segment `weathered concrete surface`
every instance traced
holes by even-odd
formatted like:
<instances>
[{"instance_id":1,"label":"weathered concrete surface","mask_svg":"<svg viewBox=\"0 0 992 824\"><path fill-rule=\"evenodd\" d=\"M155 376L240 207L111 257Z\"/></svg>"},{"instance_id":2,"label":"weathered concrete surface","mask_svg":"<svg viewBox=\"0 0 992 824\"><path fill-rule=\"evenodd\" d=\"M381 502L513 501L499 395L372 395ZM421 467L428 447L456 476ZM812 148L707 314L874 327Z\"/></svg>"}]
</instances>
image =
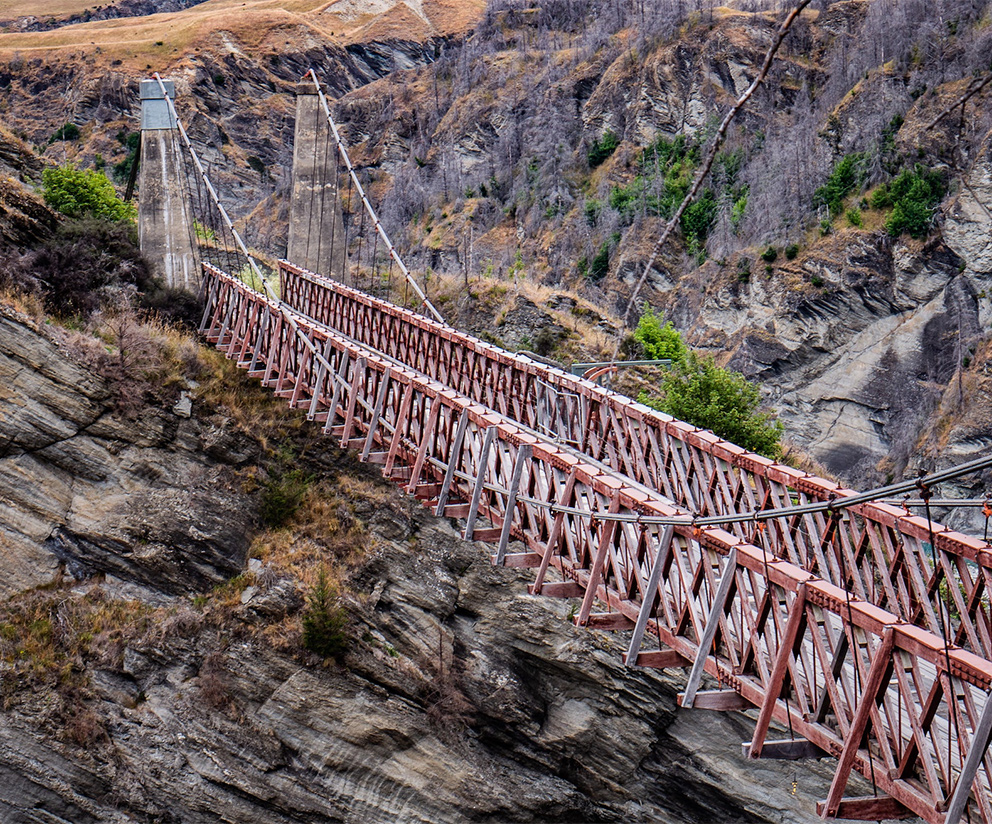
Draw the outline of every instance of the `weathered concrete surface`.
<instances>
[{"instance_id":1,"label":"weathered concrete surface","mask_svg":"<svg viewBox=\"0 0 992 824\"><path fill-rule=\"evenodd\" d=\"M293 181L289 217L288 260L315 272L341 278L347 267L347 253L338 187L340 182L338 176L339 158L326 117L312 83L301 82L297 88L293 164ZM354 209L363 208L355 195Z\"/></svg>"},{"instance_id":2,"label":"weathered concrete surface","mask_svg":"<svg viewBox=\"0 0 992 824\"><path fill-rule=\"evenodd\" d=\"M179 154L178 137L172 125L169 110L157 81L142 81L140 89L142 102L142 123L138 194L139 214L138 223L140 248L158 276L170 287L196 292L199 285L199 274L196 270L192 247L193 218L183 195L184 168Z\"/></svg>"}]
</instances>

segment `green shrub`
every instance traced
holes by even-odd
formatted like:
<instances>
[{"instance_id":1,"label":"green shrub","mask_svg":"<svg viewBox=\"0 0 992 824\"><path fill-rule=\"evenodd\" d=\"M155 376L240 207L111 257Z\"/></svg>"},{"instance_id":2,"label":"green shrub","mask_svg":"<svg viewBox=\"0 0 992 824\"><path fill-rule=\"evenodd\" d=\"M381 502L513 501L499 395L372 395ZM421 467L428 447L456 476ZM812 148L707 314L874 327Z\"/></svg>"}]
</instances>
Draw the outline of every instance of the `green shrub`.
<instances>
[{"instance_id":1,"label":"green shrub","mask_svg":"<svg viewBox=\"0 0 992 824\"><path fill-rule=\"evenodd\" d=\"M74 141L80 139L80 128L71 122L67 122L53 133L48 143L53 143L56 141Z\"/></svg>"},{"instance_id":2,"label":"green shrub","mask_svg":"<svg viewBox=\"0 0 992 824\"><path fill-rule=\"evenodd\" d=\"M765 251L761 254L761 258L767 263L772 263L778 258L778 253L776 249L772 246L768 246Z\"/></svg>"},{"instance_id":3,"label":"green shrub","mask_svg":"<svg viewBox=\"0 0 992 824\"><path fill-rule=\"evenodd\" d=\"M673 362L682 362L688 351L679 332L673 327L670 321L662 325L658 317L648 305L644 311L633 334L634 339L639 342L644 359L669 359Z\"/></svg>"},{"instance_id":4,"label":"green shrub","mask_svg":"<svg viewBox=\"0 0 992 824\"><path fill-rule=\"evenodd\" d=\"M864 166L866 157L864 153L852 153L844 157L832 171L825 184L816 190L814 194L814 204L828 206L831 217L836 217L843 212L843 200L851 192L864 186L867 176Z\"/></svg>"},{"instance_id":5,"label":"green shrub","mask_svg":"<svg viewBox=\"0 0 992 824\"><path fill-rule=\"evenodd\" d=\"M846 216L849 224L854 227L862 227L862 216L860 208L852 208L847 211Z\"/></svg>"},{"instance_id":6,"label":"green shrub","mask_svg":"<svg viewBox=\"0 0 992 824\"><path fill-rule=\"evenodd\" d=\"M135 219L137 214L135 206L120 199L110 181L103 173L92 170L80 170L68 165L44 170L43 175L43 190L45 202L54 209L72 218L94 218L115 221L130 221Z\"/></svg>"},{"instance_id":7,"label":"green shrub","mask_svg":"<svg viewBox=\"0 0 992 824\"><path fill-rule=\"evenodd\" d=\"M625 222L630 222L639 210L647 214L669 218L688 192L693 173L700 162L698 145L690 142L682 135L673 140L661 136L651 145L642 151L639 163L640 173L626 185L613 187L610 194L610 206L619 212Z\"/></svg>"},{"instance_id":8,"label":"green shrub","mask_svg":"<svg viewBox=\"0 0 992 824\"><path fill-rule=\"evenodd\" d=\"M747 283L750 281L751 273L751 260L745 257L738 260L737 267L737 280L742 283Z\"/></svg>"},{"instance_id":9,"label":"green shrub","mask_svg":"<svg viewBox=\"0 0 992 824\"><path fill-rule=\"evenodd\" d=\"M286 470L281 468L273 468L271 477L263 484L259 510L259 515L263 523L270 528L283 527L299 509L313 479L299 469Z\"/></svg>"},{"instance_id":10,"label":"green shrub","mask_svg":"<svg viewBox=\"0 0 992 824\"><path fill-rule=\"evenodd\" d=\"M608 274L609 270L610 248L609 242L604 242L590 263L588 277L594 281L600 281Z\"/></svg>"},{"instance_id":11,"label":"green shrub","mask_svg":"<svg viewBox=\"0 0 992 824\"><path fill-rule=\"evenodd\" d=\"M905 169L888 185L888 196L892 203L893 209L886 222L886 228L890 235L895 237L907 232L914 238L922 238L928 234L936 208L946 192L946 184L943 174L917 163L913 170Z\"/></svg>"},{"instance_id":12,"label":"green shrub","mask_svg":"<svg viewBox=\"0 0 992 824\"><path fill-rule=\"evenodd\" d=\"M796 244L789 244L785 249L785 255L788 260L794 260L798 256L799 250L799 246Z\"/></svg>"},{"instance_id":13,"label":"green shrub","mask_svg":"<svg viewBox=\"0 0 992 824\"><path fill-rule=\"evenodd\" d=\"M691 253L700 248L704 245L709 232L716 219L718 208L715 194L712 189L706 188L686 209L683 213L680 222L681 228Z\"/></svg>"},{"instance_id":14,"label":"green shrub","mask_svg":"<svg viewBox=\"0 0 992 824\"><path fill-rule=\"evenodd\" d=\"M608 129L604 133L601 137L596 139L588 151L587 158L590 168L595 169L604 162L614 153L620 142L618 137L613 131Z\"/></svg>"},{"instance_id":15,"label":"green shrub","mask_svg":"<svg viewBox=\"0 0 992 824\"><path fill-rule=\"evenodd\" d=\"M758 387L739 373L716 366L711 357L702 358L690 352L683 360L675 364L662 383L662 397L656 398L641 392L638 400L688 423L711 430L717 435L749 450L774 458L781 455L780 440L783 426L769 413L757 412L761 399Z\"/></svg>"},{"instance_id":16,"label":"green shrub","mask_svg":"<svg viewBox=\"0 0 992 824\"><path fill-rule=\"evenodd\" d=\"M335 591L327 576L326 570L322 567L318 573L317 579L307 596L307 608L302 620L303 628L303 647L324 658L334 658L340 655L346 650L348 641L347 628L348 618L346 610L340 605Z\"/></svg>"},{"instance_id":17,"label":"green shrub","mask_svg":"<svg viewBox=\"0 0 992 824\"><path fill-rule=\"evenodd\" d=\"M883 209L891 206L892 202L889 190L888 185L883 183L872 192L869 202L872 209Z\"/></svg>"},{"instance_id":18,"label":"green shrub","mask_svg":"<svg viewBox=\"0 0 992 824\"><path fill-rule=\"evenodd\" d=\"M602 209L602 204L600 200L591 199L586 201L584 208L584 216L587 224L591 227L595 227Z\"/></svg>"}]
</instances>

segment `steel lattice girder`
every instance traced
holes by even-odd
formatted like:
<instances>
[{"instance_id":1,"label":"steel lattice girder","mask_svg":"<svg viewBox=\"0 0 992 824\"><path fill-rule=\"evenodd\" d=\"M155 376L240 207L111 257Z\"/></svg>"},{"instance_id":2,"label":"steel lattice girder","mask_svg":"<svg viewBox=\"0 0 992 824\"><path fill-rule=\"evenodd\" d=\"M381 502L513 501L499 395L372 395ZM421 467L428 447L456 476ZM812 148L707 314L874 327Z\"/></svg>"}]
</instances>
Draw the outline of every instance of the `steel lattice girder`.
<instances>
[{"instance_id":1,"label":"steel lattice girder","mask_svg":"<svg viewBox=\"0 0 992 824\"><path fill-rule=\"evenodd\" d=\"M908 809L931 822L945 822L944 810L971 797L970 807L984 822L992 822L992 764L985 755L992 716L992 663L894 615L721 528L623 522L585 516L577 511L667 517L685 513L673 501L562 445L527 430L442 383L284 308L213 268L206 266L208 303L201 330L208 340L347 445L447 515L467 517L470 537L498 540L504 553L509 535L526 544L527 552L502 555L506 564L538 567L534 592L583 596L578 623L617 628L637 625L630 663L695 664L683 701L687 706L760 707L752 755L775 745L764 740L771 719L788 724L811 745L838 758L838 769L823 812L829 817ZM851 769L869 778L889 796L866 804L842 798ZM696 692L703 671L734 691L715 696ZM657 638L658 650L641 649L645 638ZM546 580L551 568L560 572L560 583ZM476 529L479 516L494 527Z\"/></svg>"},{"instance_id":2,"label":"steel lattice girder","mask_svg":"<svg viewBox=\"0 0 992 824\"><path fill-rule=\"evenodd\" d=\"M773 462L585 380L502 349L283 261L280 265L283 298L295 309L448 385L465 395L536 431L546 433L668 497L698 516L721 515L838 499L857 494L834 483ZM931 550L928 521L887 504L867 503L837 513L812 513L769 519L766 530L747 519L727 526L729 532L809 571L902 618L940 634L945 619L956 643L992 659L992 549L985 543L935 523L936 546ZM935 551L936 571L927 555Z\"/></svg>"}]
</instances>

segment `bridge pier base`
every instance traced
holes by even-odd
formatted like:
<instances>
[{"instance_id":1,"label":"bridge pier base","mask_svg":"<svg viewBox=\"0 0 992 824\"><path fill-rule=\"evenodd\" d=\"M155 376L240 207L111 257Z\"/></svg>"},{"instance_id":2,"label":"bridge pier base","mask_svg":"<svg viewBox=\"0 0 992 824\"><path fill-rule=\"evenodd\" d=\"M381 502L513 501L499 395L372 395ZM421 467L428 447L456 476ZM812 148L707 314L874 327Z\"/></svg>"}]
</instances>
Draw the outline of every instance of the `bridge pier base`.
<instances>
[{"instance_id":1,"label":"bridge pier base","mask_svg":"<svg viewBox=\"0 0 992 824\"><path fill-rule=\"evenodd\" d=\"M143 80L140 84L141 114L141 140L139 174L138 225L140 249L152 267L153 272L170 287L195 292L199 290L200 276L192 251L192 218L183 195L181 169L175 121L157 80ZM175 98L175 87L173 81L165 81L164 85L170 98Z\"/></svg>"},{"instance_id":2,"label":"bridge pier base","mask_svg":"<svg viewBox=\"0 0 992 824\"><path fill-rule=\"evenodd\" d=\"M338 185L338 151L314 84L301 81L296 90L296 120L294 134L293 180L289 217L288 260L306 269L342 280L346 272L347 254Z\"/></svg>"}]
</instances>

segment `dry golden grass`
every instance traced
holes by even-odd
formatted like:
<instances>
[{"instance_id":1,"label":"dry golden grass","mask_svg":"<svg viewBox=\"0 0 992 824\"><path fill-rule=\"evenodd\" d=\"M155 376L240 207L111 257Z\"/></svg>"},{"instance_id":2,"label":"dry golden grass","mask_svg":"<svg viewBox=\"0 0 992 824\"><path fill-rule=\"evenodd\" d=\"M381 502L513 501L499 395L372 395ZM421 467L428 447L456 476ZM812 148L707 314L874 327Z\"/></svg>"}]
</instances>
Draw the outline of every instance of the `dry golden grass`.
<instances>
[{"instance_id":1,"label":"dry golden grass","mask_svg":"<svg viewBox=\"0 0 992 824\"><path fill-rule=\"evenodd\" d=\"M303 415L287 412L285 401L275 397L271 391L262 387L258 381L249 378L221 353L214 349L201 349L202 365L197 379L200 385L197 391L197 397L207 404L218 408L233 421L236 427L258 439L263 449L267 450L280 439L300 430L307 423Z\"/></svg>"},{"instance_id":2,"label":"dry golden grass","mask_svg":"<svg viewBox=\"0 0 992 824\"><path fill-rule=\"evenodd\" d=\"M425 10L430 26L397 1L384 14L348 21L333 11L336 3L325 0L212 0L182 11L141 17L79 23L43 32L0 32L0 61L36 53L66 52L94 57L101 66L118 59L130 70L146 70L147 65L160 72L168 69L195 48L219 47L226 51L252 52L266 48L277 50L288 42L297 43L308 35L345 44L375 37L401 37L408 39L424 36L461 33L476 21L484 8L482 0L460 3L453 0L426 0ZM80 13L93 4L66 0L46 5L44 16L60 18ZM19 0L0 12L4 20L26 15L38 15L37 4ZM410 31L410 25L423 29Z\"/></svg>"},{"instance_id":3,"label":"dry golden grass","mask_svg":"<svg viewBox=\"0 0 992 824\"><path fill-rule=\"evenodd\" d=\"M562 287L550 287L531 279L525 272L512 280L492 278L476 275L469 277L468 290L497 318L520 299L531 301L543 311L548 313L557 324L571 333L570 338L562 344L553 356L567 364L573 361L594 360L611 357L617 339L599 325L601 319L615 328L620 328L620 318L610 315L573 289ZM429 282L429 297L444 315L446 306L453 305L466 291L464 277L456 275L434 275ZM575 302L575 308L570 310L548 308L547 304L554 297L565 297ZM394 289L398 292L402 290L402 285L394 282ZM394 301L402 295L394 295ZM416 275L419 283L423 279Z\"/></svg>"},{"instance_id":4,"label":"dry golden grass","mask_svg":"<svg viewBox=\"0 0 992 824\"><path fill-rule=\"evenodd\" d=\"M0 303L36 322L40 322L44 315L44 307L39 297L33 294L29 294L17 289L4 288L0 290Z\"/></svg>"},{"instance_id":5,"label":"dry golden grass","mask_svg":"<svg viewBox=\"0 0 992 824\"><path fill-rule=\"evenodd\" d=\"M58 587L47 587L26 592L13 597L0 606L0 660L10 667L22 683L57 686L61 688L78 688L85 662L91 661L101 666L119 666L126 644L143 636L152 624L154 610L136 601L107 600L98 588L80 597Z\"/></svg>"},{"instance_id":6,"label":"dry golden grass","mask_svg":"<svg viewBox=\"0 0 992 824\"><path fill-rule=\"evenodd\" d=\"M312 587L321 568L325 569L332 584L339 590L343 589L348 573L366 557L374 542L363 524L352 514L348 501L358 496L364 499L378 494L372 484L352 479L343 479L338 483L320 482L308 490L299 509L290 520L286 528L267 530L255 538L250 551L251 556L260 559L267 568L279 574L288 574L305 589Z\"/></svg>"},{"instance_id":7,"label":"dry golden grass","mask_svg":"<svg viewBox=\"0 0 992 824\"><path fill-rule=\"evenodd\" d=\"M54 17L58 19L83 12L88 8L92 8L95 4L89 0L48 0L43 5L36 0L6 0L0 4L0 19L14 19L19 17L34 16L42 18Z\"/></svg>"}]
</instances>

